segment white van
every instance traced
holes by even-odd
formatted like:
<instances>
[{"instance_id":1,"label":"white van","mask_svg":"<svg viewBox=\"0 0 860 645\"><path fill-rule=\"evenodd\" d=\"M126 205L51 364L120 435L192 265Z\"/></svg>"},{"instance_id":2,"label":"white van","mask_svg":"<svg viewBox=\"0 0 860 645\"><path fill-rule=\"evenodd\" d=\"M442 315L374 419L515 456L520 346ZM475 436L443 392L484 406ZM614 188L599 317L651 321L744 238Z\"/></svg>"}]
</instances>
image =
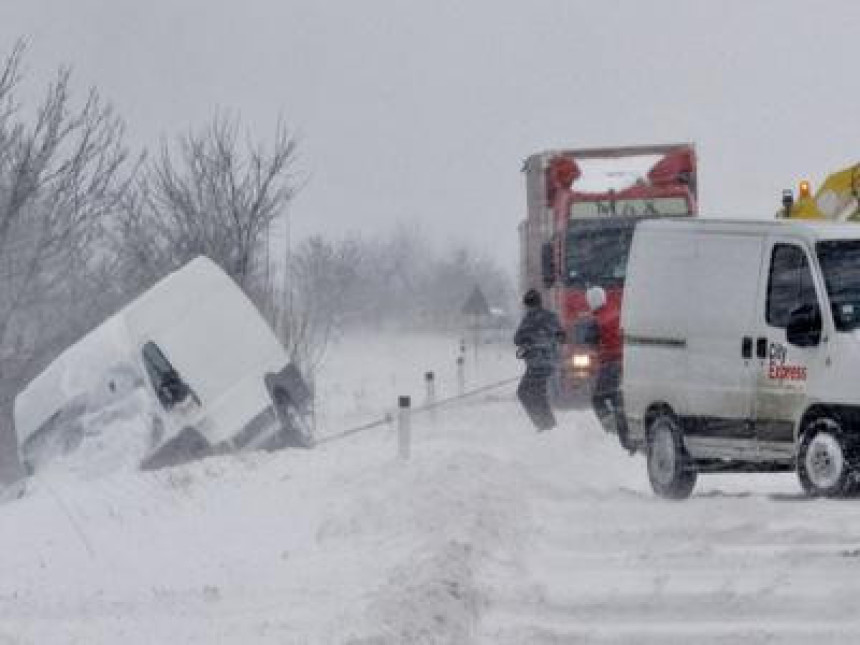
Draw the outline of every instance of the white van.
<instances>
[{"instance_id":1,"label":"white van","mask_svg":"<svg viewBox=\"0 0 860 645\"><path fill-rule=\"evenodd\" d=\"M21 462L31 472L50 460L74 452L99 423L115 434L127 416L142 417L147 434L136 458L141 468L154 468L209 454L251 448L273 448L288 445L309 445L311 438L309 418L310 392L282 346L260 314L236 284L211 260L201 257L170 274L65 351L15 398L15 424Z\"/></svg>"},{"instance_id":2,"label":"white van","mask_svg":"<svg viewBox=\"0 0 860 645\"><path fill-rule=\"evenodd\" d=\"M838 496L852 486L860 442L860 226L822 222L675 220L643 222L637 226L631 250L622 313L624 339L623 412L635 449L646 453L649 478L656 494L677 499L690 496L698 473L796 470L803 489L812 495Z\"/></svg>"}]
</instances>

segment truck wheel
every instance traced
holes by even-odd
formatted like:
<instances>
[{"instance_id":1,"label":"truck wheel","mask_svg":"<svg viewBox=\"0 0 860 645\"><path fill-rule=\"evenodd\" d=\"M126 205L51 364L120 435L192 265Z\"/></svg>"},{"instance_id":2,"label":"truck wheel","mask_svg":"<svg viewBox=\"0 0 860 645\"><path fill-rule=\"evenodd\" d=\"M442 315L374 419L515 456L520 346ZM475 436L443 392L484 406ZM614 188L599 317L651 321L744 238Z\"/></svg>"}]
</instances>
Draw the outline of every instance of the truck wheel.
<instances>
[{"instance_id":1,"label":"truck wheel","mask_svg":"<svg viewBox=\"0 0 860 645\"><path fill-rule=\"evenodd\" d=\"M847 493L852 479L852 469L848 459L841 429L838 423L832 419L819 419L812 423L804 433L798 452L797 465L798 478L803 489L808 495L815 497L838 497Z\"/></svg>"},{"instance_id":2,"label":"truck wheel","mask_svg":"<svg viewBox=\"0 0 860 645\"><path fill-rule=\"evenodd\" d=\"M648 475L653 490L658 496L668 499L679 500L689 498L697 480L697 473L686 450L683 445L680 428L675 417L667 413L660 413L650 426L647 456Z\"/></svg>"}]
</instances>

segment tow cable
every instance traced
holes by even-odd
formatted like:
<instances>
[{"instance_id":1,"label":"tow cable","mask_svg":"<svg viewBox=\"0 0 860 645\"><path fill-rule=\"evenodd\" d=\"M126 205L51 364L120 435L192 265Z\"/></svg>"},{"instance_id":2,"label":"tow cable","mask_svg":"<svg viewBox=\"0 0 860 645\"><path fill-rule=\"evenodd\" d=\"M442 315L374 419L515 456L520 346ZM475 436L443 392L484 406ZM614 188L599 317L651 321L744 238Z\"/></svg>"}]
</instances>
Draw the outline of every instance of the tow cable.
<instances>
[{"instance_id":1,"label":"tow cable","mask_svg":"<svg viewBox=\"0 0 860 645\"><path fill-rule=\"evenodd\" d=\"M425 404L412 409L413 414L426 412L491 390L500 388L520 380L520 375L492 383L461 394L438 400L430 404ZM340 440L355 434L374 428L393 423L394 415L389 412L377 420L352 428L320 438L314 442L315 446Z\"/></svg>"}]
</instances>

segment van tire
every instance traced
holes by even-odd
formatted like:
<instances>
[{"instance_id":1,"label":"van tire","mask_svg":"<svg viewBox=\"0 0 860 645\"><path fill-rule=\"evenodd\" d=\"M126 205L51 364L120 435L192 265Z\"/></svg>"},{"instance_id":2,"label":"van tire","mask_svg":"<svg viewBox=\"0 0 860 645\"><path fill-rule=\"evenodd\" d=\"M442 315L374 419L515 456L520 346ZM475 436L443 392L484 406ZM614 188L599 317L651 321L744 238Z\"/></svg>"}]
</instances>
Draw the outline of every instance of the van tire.
<instances>
[{"instance_id":1,"label":"van tire","mask_svg":"<svg viewBox=\"0 0 860 645\"><path fill-rule=\"evenodd\" d=\"M661 412L653 420L649 427L648 437L647 464L649 479L653 490L657 495L666 499L683 500L690 496L697 480L697 472L693 463L683 444L680 426L676 418L671 413Z\"/></svg>"},{"instance_id":2,"label":"van tire","mask_svg":"<svg viewBox=\"0 0 860 645\"><path fill-rule=\"evenodd\" d=\"M798 452L797 463L798 478L805 493L812 497L841 497L848 493L853 479L851 465L840 425L833 418L819 418L808 425L802 437Z\"/></svg>"},{"instance_id":3,"label":"van tire","mask_svg":"<svg viewBox=\"0 0 860 645\"><path fill-rule=\"evenodd\" d=\"M308 416L301 411L284 389L278 388L273 393L275 411L282 430L278 437L276 444L268 449L276 449L286 447L293 447L310 448L314 446L313 429Z\"/></svg>"}]
</instances>

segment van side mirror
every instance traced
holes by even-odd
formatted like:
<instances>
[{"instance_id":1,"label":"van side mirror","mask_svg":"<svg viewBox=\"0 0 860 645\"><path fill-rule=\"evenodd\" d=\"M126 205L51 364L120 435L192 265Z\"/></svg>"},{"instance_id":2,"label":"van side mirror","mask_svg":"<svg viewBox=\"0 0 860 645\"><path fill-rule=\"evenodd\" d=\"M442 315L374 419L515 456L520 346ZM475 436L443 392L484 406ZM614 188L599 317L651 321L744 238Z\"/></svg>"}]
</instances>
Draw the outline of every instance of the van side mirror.
<instances>
[{"instance_id":1,"label":"van side mirror","mask_svg":"<svg viewBox=\"0 0 860 645\"><path fill-rule=\"evenodd\" d=\"M551 242L545 242L541 248L541 264L543 284L547 288L552 287L555 282L556 276L556 270L553 246Z\"/></svg>"},{"instance_id":2,"label":"van side mirror","mask_svg":"<svg viewBox=\"0 0 860 645\"><path fill-rule=\"evenodd\" d=\"M819 307L814 304L804 304L791 311L786 329L787 341L791 344L800 347L811 347L816 346L820 343L822 327L821 317Z\"/></svg>"}]
</instances>

